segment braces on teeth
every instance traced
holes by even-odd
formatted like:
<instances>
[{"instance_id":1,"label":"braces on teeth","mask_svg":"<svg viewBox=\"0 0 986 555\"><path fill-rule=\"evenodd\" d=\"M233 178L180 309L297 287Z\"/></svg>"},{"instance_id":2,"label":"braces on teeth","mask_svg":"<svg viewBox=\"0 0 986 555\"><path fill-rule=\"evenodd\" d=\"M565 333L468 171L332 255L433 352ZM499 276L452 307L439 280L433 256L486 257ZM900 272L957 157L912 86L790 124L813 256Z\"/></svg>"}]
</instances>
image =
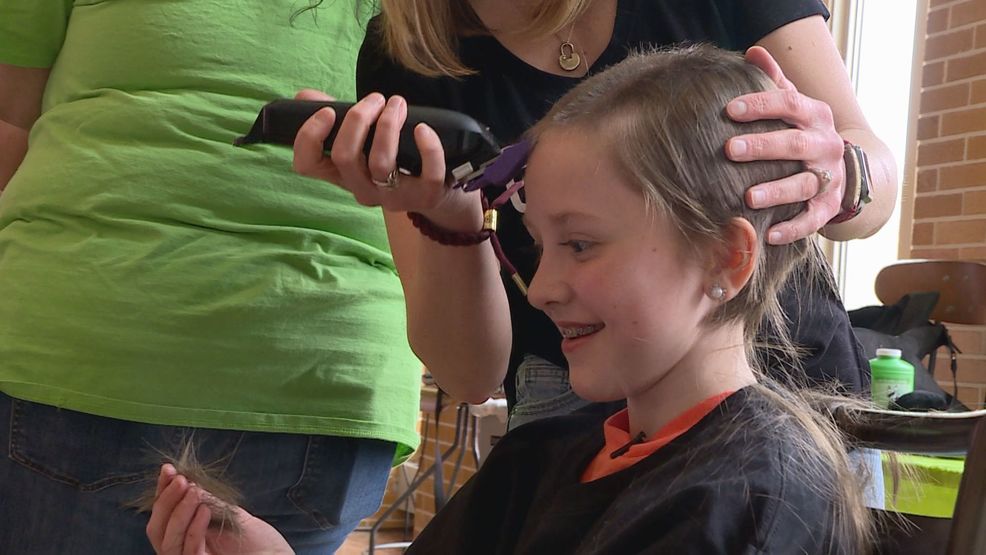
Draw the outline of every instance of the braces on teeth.
<instances>
[{"instance_id":1,"label":"braces on teeth","mask_svg":"<svg viewBox=\"0 0 986 555\"><path fill-rule=\"evenodd\" d=\"M601 329L601 326L595 325L590 326L586 326L575 328L567 328L559 330L564 338L573 338L588 334Z\"/></svg>"}]
</instances>

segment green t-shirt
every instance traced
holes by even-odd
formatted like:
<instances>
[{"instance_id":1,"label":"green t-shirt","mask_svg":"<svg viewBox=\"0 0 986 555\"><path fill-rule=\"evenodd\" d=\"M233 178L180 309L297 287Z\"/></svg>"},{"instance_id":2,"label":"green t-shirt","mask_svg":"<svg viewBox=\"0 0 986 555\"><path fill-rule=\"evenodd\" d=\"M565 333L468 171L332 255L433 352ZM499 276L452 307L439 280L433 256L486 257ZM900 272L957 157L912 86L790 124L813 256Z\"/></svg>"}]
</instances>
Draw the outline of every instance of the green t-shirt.
<instances>
[{"instance_id":1,"label":"green t-shirt","mask_svg":"<svg viewBox=\"0 0 986 555\"><path fill-rule=\"evenodd\" d=\"M263 103L305 87L320 88L342 100L353 100L355 60L373 4L364 0L333 0L291 18L308 0L58 0L7 0L0 5L0 63L51 68L41 116L31 130L28 155L0 198L0 389L11 396L114 418L161 424L377 438L400 443L399 458L416 446L420 367L407 345L403 298L379 210L359 206L346 190L292 173L290 148L274 146L233 147L234 138L247 132Z\"/></svg>"}]
</instances>

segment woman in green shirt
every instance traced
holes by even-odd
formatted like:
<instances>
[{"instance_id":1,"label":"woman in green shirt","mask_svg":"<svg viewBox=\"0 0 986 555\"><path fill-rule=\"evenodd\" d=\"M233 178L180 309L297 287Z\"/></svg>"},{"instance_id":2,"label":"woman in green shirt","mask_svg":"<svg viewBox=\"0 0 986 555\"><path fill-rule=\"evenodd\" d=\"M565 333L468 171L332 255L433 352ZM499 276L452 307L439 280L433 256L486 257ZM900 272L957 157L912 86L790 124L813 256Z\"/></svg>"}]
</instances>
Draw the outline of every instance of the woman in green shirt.
<instances>
[{"instance_id":1,"label":"woman in green shirt","mask_svg":"<svg viewBox=\"0 0 986 555\"><path fill-rule=\"evenodd\" d=\"M144 475L157 469L152 450L169 450L190 434L206 462L217 462L232 481L251 494L244 504L271 519L301 552L330 552L357 522L377 508L391 464L415 449L420 367L406 342L403 298L379 210L359 206L346 191L291 173L291 150L275 147L233 148L232 139L248 130L262 103L314 85L342 99L354 99L354 64L372 3L333 2L299 13L296 1L261 2L90 0L44 2L13 0L0 5L0 131L5 139L0 176L13 174L0 197L0 417L14 424L0 432L12 450L0 463L0 523L0 553L133 553L146 550L145 517L119 508L142 490ZM119 522L114 538L98 525Z\"/></svg>"}]
</instances>

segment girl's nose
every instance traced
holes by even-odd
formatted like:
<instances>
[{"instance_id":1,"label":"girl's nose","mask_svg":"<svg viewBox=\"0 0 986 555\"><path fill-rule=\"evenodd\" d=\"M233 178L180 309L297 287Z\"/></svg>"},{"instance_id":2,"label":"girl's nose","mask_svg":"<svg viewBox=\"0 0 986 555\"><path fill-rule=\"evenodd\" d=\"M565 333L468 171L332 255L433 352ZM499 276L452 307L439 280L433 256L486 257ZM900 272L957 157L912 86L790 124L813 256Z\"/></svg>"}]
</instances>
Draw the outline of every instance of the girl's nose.
<instances>
[{"instance_id":1,"label":"girl's nose","mask_svg":"<svg viewBox=\"0 0 986 555\"><path fill-rule=\"evenodd\" d=\"M528 300L532 306L541 310L547 312L551 306L566 302L569 296L569 289L560 272L542 258L537 270L531 281L528 290Z\"/></svg>"}]
</instances>

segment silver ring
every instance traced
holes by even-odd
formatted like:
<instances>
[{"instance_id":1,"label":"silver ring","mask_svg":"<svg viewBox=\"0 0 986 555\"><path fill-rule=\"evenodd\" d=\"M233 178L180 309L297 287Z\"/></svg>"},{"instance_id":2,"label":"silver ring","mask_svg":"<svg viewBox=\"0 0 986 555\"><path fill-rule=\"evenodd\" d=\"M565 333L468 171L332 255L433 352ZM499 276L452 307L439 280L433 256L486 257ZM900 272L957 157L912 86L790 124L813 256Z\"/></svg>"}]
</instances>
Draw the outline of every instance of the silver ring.
<instances>
[{"instance_id":1,"label":"silver ring","mask_svg":"<svg viewBox=\"0 0 986 555\"><path fill-rule=\"evenodd\" d=\"M815 175L819 182L819 189L817 194L821 194L826 191L833 178L833 175L831 171L827 169L816 168L812 167L805 167L806 171L810 172Z\"/></svg>"},{"instance_id":2,"label":"silver ring","mask_svg":"<svg viewBox=\"0 0 986 555\"><path fill-rule=\"evenodd\" d=\"M399 170L395 168L387 176L386 180L382 181L376 180L371 178L372 183L381 189L388 190L395 190L399 185L400 174Z\"/></svg>"}]
</instances>

